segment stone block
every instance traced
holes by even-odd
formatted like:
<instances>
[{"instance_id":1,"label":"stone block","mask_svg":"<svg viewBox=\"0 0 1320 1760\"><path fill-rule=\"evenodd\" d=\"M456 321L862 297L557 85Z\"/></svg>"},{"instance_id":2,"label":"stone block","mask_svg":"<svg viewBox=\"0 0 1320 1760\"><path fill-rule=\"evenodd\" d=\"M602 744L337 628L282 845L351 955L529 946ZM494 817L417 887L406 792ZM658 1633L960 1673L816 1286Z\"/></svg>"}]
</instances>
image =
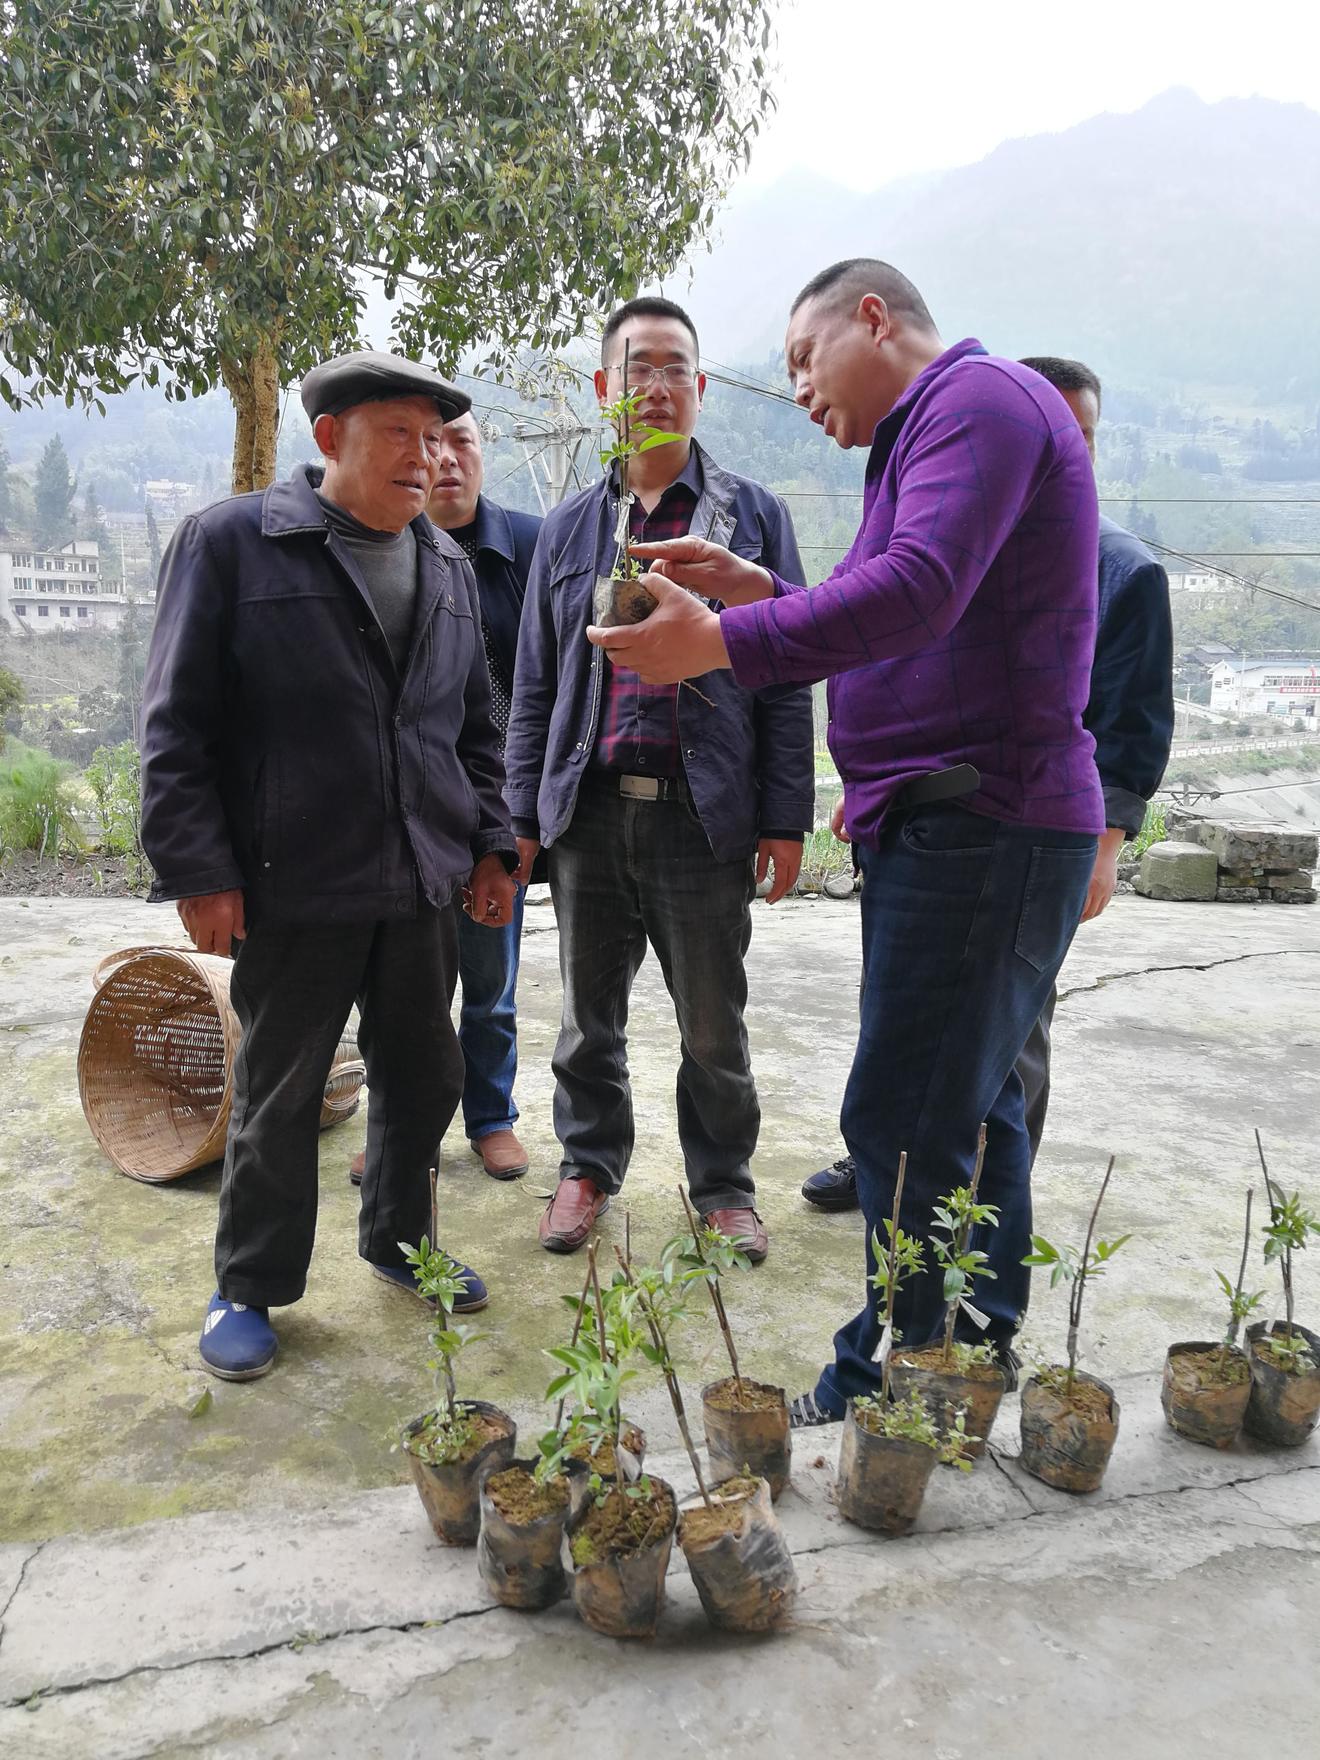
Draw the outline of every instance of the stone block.
<instances>
[{"instance_id":1,"label":"stone block","mask_svg":"<svg viewBox=\"0 0 1320 1760\"><path fill-rule=\"evenodd\" d=\"M1213 852L1196 844L1164 840L1149 847L1142 859L1136 890L1145 897L1167 901L1213 901L1216 897L1219 865Z\"/></svg>"},{"instance_id":2,"label":"stone block","mask_svg":"<svg viewBox=\"0 0 1320 1760\"><path fill-rule=\"evenodd\" d=\"M1234 903L1255 903L1261 901L1262 895L1259 888L1255 886L1240 886L1220 884L1216 891L1215 898L1217 902Z\"/></svg>"},{"instance_id":3,"label":"stone block","mask_svg":"<svg viewBox=\"0 0 1320 1760\"><path fill-rule=\"evenodd\" d=\"M1210 825L1207 845L1215 854L1221 867L1234 870L1256 867L1278 870L1313 869L1320 858L1320 840L1315 832L1298 830L1281 824L1234 822L1218 822Z\"/></svg>"},{"instance_id":4,"label":"stone block","mask_svg":"<svg viewBox=\"0 0 1320 1760\"><path fill-rule=\"evenodd\" d=\"M1277 895L1285 893L1295 894L1312 891L1313 877L1309 871L1296 870L1287 873L1271 873L1266 876L1265 883L1271 892Z\"/></svg>"},{"instance_id":5,"label":"stone block","mask_svg":"<svg viewBox=\"0 0 1320 1760\"><path fill-rule=\"evenodd\" d=\"M1171 840L1198 843L1208 847L1208 841L1214 822L1188 810L1169 807L1165 812L1166 837Z\"/></svg>"},{"instance_id":6,"label":"stone block","mask_svg":"<svg viewBox=\"0 0 1320 1760\"><path fill-rule=\"evenodd\" d=\"M1304 892L1296 892L1271 894L1271 902L1287 905L1315 904L1318 895L1314 889Z\"/></svg>"}]
</instances>

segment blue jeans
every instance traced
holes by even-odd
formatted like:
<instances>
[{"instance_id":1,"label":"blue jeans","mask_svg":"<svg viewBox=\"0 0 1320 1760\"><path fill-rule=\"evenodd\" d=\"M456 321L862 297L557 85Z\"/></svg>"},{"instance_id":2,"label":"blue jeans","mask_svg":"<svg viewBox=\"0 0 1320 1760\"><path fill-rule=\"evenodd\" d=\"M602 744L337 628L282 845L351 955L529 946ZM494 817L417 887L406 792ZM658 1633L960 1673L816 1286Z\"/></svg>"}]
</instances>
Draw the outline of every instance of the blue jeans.
<instances>
[{"instance_id":1,"label":"blue jeans","mask_svg":"<svg viewBox=\"0 0 1320 1760\"><path fill-rule=\"evenodd\" d=\"M458 1038L465 1062L462 1111L466 1135L473 1143L492 1133L509 1129L520 1115L512 1097L517 1068L516 991L525 894L518 888L510 924L497 929L477 925L460 907L456 912L458 923L458 971L462 994Z\"/></svg>"},{"instance_id":2,"label":"blue jeans","mask_svg":"<svg viewBox=\"0 0 1320 1760\"><path fill-rule=\"evenodd\" d=\"M552 1062L556 1083L553 1121L563 1151L560 1178L587 1178L608 1194L619 1192L634 1148L635 1130L626 1054L629 992L650 943L675 1006L682 1048L676 1088L678 1130L692 1202L699 1213L753 1204L754 1186L749 1165L759 1135L760 1111L751 1071L744 1018L747 993L744 958L751 939L752 859L718 862L690 802L624 799L607 772L585 778L569 828L548 852L549 878L558 921L563 999L562 1026Z\"/></svg>"},{"instance_id":3,"label":"blue jeans","mask_svg":"<svg viewBox=\"0 0 1320 1760\"><path fill-rule=\"evenodd\" d=\"M1030 1273L1019 1262L1029 1250L1031 1226L1030 1157L1017 1059L1046 1003L1080 916L1096 852L1095 836L1004 823L945 802L889 815L877 848L861 850L863 968L860 1035L842 1106L842 1134L857 1167L859 1197L866 1224L866 1271L875 1271L870 1232L886 1240L900 1151L908 1153L901 1226L925 1241L937 1197L970 1180L979 1125L986 1120L988 1144L979 1197L1000 1208L1000 1225L975 1244L992 1253L997 1278L977 1281L973 1299L991 1317L986 1337L999 1344L1011 1340L1027 1302ZM872 1357L880 1338L876 1295L868 1284L864 1307L835 1337L835 1361L824 1369L815 1393L821 1407L841 1415L848 1398L878 1390L882 1373ZM937 1335L945 1315L939 1271L934 1267L901 1287L895 1328L915 1347Z\"/></svg>"}]
</instances>

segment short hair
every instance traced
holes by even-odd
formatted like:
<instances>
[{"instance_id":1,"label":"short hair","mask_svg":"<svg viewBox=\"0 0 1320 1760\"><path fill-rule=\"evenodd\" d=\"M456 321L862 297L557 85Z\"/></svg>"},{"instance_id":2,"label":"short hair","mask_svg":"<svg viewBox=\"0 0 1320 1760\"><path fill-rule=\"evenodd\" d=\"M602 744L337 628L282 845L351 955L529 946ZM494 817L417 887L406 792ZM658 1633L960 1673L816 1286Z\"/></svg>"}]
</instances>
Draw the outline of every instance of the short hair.
<instances>
[{"instance_id":1,"label":"short hair","mask_svg":"<svg viewBox=\"0 0 1320 1760\"><path fill-rule=\"evenodd\" d=\"M1096 374L1082 362L1062 357L1025 357L1018 363L1037 373L1060 391L1079 392L1088 391L1094 394L1098 409L1102 402L1101 382Z\"/></svg>"},{"instance_id":2,"label":"short hair","mask_svg":"<svg viewBox=\"0 0 1320 1760\"><path fill-rule=\"evenodd\" d=\"M889 309L920 328L934 330L935 324L924 299L913 283L892 265L877 259L855 258L837 262L813 277L797 295L790 310L790 317L805 303L825 295L834 295L831 304L854 304L870 293L879 295Z\"/></svg>"},{"instance_id":3,"label":"short hair","mask_svg":"<svg viewBox=\"0 0 1320 1760\"><path fill-rule=\"evenodd\" d=\"M625 323L636 317L653 317L673 320L683 325L691 335L696 359L700 359L700 346L695 324L687 312L675 302L659 296L642 296L627 301L612 312L605 324L601 345L602 366L606 364L610 343Z\"/></svg>"}]
</instances>

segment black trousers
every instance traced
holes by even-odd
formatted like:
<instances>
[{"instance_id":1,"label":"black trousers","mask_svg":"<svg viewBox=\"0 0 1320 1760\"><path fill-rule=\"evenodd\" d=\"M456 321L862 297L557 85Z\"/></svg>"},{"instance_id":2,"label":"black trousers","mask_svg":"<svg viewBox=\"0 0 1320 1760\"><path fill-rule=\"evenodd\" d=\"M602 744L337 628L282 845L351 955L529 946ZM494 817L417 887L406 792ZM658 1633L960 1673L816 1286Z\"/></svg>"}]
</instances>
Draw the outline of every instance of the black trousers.
<instances>
[{"instance_id":1,"label":"black trousers","mask_svg":"<svg viewBox=\"0 0 1320 1760\"><path fill-rule=\"evenodd\" d=\"M430 1227L429 1171L462 1092L463 1061L449 1014L457 972L457 928L454 910L421 906L415 918L342 925L257 924L240 947L231 981L231 999L243 1031L234 1067L233 1105L222 1180L215 1257L218 1288L224 1299L259 1307L288 1305L302 1297L314 1244L317 1210L319 1112L334 1051L355 999L361 1014L359 1037L370 1093L365 1171L361 1189L359 1252L371 1264L402 1265L399 1241L415 1244Z\"/></svg>"}]
</instances>

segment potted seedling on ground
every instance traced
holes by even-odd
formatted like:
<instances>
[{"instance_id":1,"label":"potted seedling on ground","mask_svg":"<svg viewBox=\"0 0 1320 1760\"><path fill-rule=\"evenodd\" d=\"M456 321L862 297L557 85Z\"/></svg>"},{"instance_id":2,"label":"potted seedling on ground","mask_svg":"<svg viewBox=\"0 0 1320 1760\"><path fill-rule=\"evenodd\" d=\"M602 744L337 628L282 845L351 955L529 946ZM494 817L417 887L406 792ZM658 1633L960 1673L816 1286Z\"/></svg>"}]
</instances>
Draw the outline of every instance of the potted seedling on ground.
<instances>
[{"instance_id":1,"label":"potted seedling on ground","mask_svg":"<svg viewBox=\"0 0 1320 1760\"><path fill-rule=\"evenodd\" d=\"M434 1408L406 1424L399 1438L433 1531L447 1545L472 1545L477 1539L480 1524L479 1485L485 1473L512 1460L516 1442L516 1426L512 1417L485 1401L457 1399L455 1369L464 1351L482 1336L472 1327L453 1319L454 1302L467 1288L462 1268L424 1235L417 1248L400 1243L422 1296L436 1304L429 1338L431 1353L429 1365L435 1378L437 1400Z\"/></svg>"},{"instance_id":2,"label":"potted seedling on ground","mask_svg":"<svg viewBox=\"0 0 1320 1760\"><path fill-rule=\"evenodd\" d=\"M684 1262L703 1274L730 1363L731 1374L702 1388L703 1419L711 1477L717 1482L742 1474L766 1479L772 1499L778 1499L791 1471L791 1434L785 1389L749 1379L742 1374L724 1300L722 1279L732 1270L749 1270L750 1262L733 1241L715 1229L701 1223L692 1210L685 1189L679 1188L693 1238L693 1249Z\"/></svg>"},{"instance_id":3,"label":"potted seedling on ground","mask_svg":"<svg viewBox=\"0 0 1320 1760\"><path fill-rule=\"evenodd\" d=\"M1230 1447L1240 1432L1251 1391L1251 1376L1247 1355L1236 1345L1240 1328L1263 1301L1263 1292L1246 1293L1244 1287L1250 1246L1253 1193L1247 1189L1243 1250L1236 1284L1222 1272L1215 1273L1228 1305L1228 1319L1224 1337L1219 1343L1187 1342L1170 1345L1164 1368L1161 1401L1167 1422L1179 1435L1198 1443L1218 1448Z\"/></svg>"},{"instance_id":4,"label":"potted seedling on ground","mask_svg":"<svg viewBox=\"0 0 1320 1760\"><path fill-rule=\"evenodd\" d=\"M881 1336L882 1382L879 1394L858 1396L849 1401L841 1443L835 1503L848 1521L890 1535L903 1535L914 1526L933 1466L941 1459L970 1472L963 1415L954 1417L948 1435L941 1435L918 1391L891 1401L895 1303L901 1284L925 1269L922 1243L899 1228L901 1202L906 1172L906 1152L900 1155L892 1219L886 1220L887 1246L872 1232L872 1248L877 1268L869 1280L881 1298Z\"/></svg>"},{"instance_id":5,"label":"potted seedling on ground","mask_svg":"<svg viewBox=\"0 0 1320 1760\"><path fill-rule=\"evenodd\" d=\"M635 1268L620 1254L624 1301L632 1300L650 1338L640 1346L644 1358L661 1371L698 1487L699 1500L680 1513L678 1537L707 1617L719 1629L747 1632L764 1632L782 1625L791 1612L798 1585L790 1551L772 1507L768 1481L745 1470L708 1487L692 1438L671 1345L674 1326L685 1315L693 1284L712 1281L713 1269L704 1258L687 1253L683 1236L667 1242L655 1267Z\"/></svg>"},{"instance_id":6,"label":"potted seedling on ground","mask_svg":"<svg viewBox=\"0 0 1320 1760\"><path fill-rule=\"evenodd\" d=\"M676 1502L668 1484L637 1469L622 1442L621 1394L625 1385L637 1375L633 1365L643 1354L647 1334L628 1284L619 1276L603 1293L594 1261L590 1268L594 1302L594 1324L574 1345L549 1352L565 1371L547 1392L571 1399L573 1413L564 1453L600 1463L607 1441L611 1472L589 1465L585 1494L569 1516L570 1552L574 1567L573 1594L580 1616L592 1629L614 1637L652 1637L664 1604L664 1582L676 1521Z\"/></svg>"},{"instance_id":7,"label":"potted seedling on ground","mask_svg":"<svg viewBox=\"0 0 1320 1760\"><path fill-rule=\"evenodd\" d=\"M1041 1366L1023 1387L1021 1409L1022 1464L1031 1474L1055 1488L1078 1493L1094 1491L1100 1486L1117 1436L1120 1409L1111 1386L1077 1368L1079 1332L1087 1284L1103 1275L1111 1258L1131 1236L1125 1235L1113 1241L1095 1240L1096 1224L1115 1163L1112 1156L1090 1217L1083 1247L1055 1247L1042 1236L1032 1235L1033 1252L1022 1261L1025 1265L1049 1268L1051 1289L1066 1281L1070 1286L1067 1364Z\"/></svg>"},{"instance_id":8,"label":"potted seedling on ground","mask_svg":"<svg viewBox=\"0 0 1320 1760\"><path fill-rule=\"evenodd\" d=\"M478 1570L483 1581L501 1605L537 1611L558 1601L567 1586L562 1557L565 1524L572 1504L571 1490L574 1480L585 1490L588 1467L572 1455L573 1446L586 1443L572 1419L565 1425L565 1390L573 1375L565 1372L563 1354L554 1352L559 1370L547 1392L547 1400L559 1399L552 1428L541 1437L536 1459L517 1459L486 1476L480 1491L481 1524L478 1542ZM589 1247L587 1278L579 1297L564 1296L575 1315L567 1352L577 1352L595 1272L596 1242Z\"/></svg>"},{"instance_id":9,"label":"potted seedling on ground","mask_svg":"<svg viewBox=\"0 0 1320 1760\"><path fill-rule=\"evenodd\" d=\"M1309 1236L1320 1235L1320 1217L1303 1206L1298 1192L1289 1197L1271 1180L1258 1130L1256 1139L1265 1181L1271 1219L1264 1231L1266 1264L1278 1263L1283 1285L1285 1317L1268 1328L1263 1322L1250 1326L1247 1333L1252 1385L1244 1426L1253 1437L1281 1446L1296 1446L1306 1441L1320 1419L1320 1336L1295 1321L1293 1255L1307 1247Z\"/></svg>"},{"instance_id":10,"label":"potted seedling on ground","mask_svg":"<svg viewBox=\"0 0 1320 1760\"><path fill-rule=\"evenodd\" d=\"M943 1277L942 1289L946 1310L940 1338L925 1346L897 1351L892 1376L894 1392L900 1400L918 1392L939 1432L948 1435L961 1411L967 1433L965 1455L974 1460L982 1455L1006 1388L1006 1378L990 1344L980 1342L973 1344L955 1338L955 1326L960 1313L966 1313L976 1326L984 1328L987 1319L971 1302L976 1278L995 1278L984 1251L971 1246L972 1230L978 1226L998 1226L998 1208L976 1201L986 1149L986 1125L981 1124L971 1184L958 1187L937 1202L929 1246Z\"/></svg>"}]
</instances>

